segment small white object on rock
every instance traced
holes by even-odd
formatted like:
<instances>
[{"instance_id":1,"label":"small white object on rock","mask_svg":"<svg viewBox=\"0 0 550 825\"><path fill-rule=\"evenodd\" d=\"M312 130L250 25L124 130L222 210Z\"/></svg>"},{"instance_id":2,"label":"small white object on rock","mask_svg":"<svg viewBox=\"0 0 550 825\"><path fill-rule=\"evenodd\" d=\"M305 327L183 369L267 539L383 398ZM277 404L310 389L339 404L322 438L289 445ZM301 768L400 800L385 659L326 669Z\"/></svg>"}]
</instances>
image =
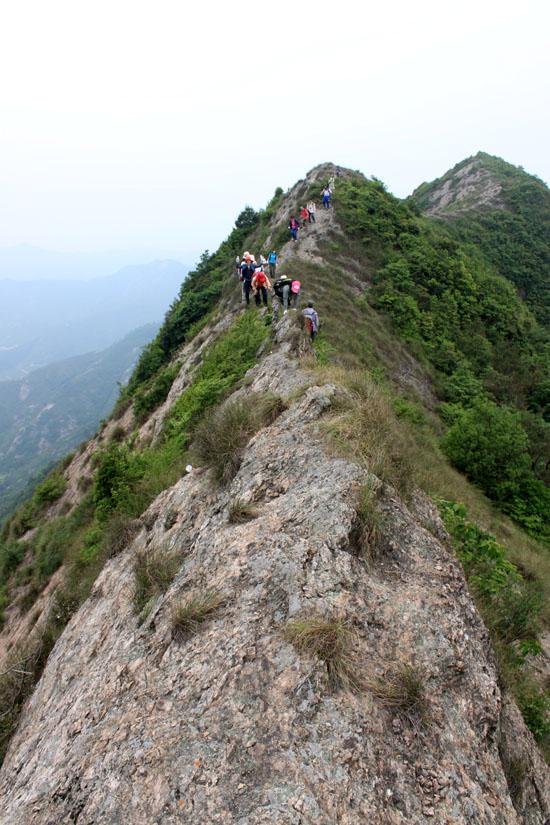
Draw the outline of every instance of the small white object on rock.
<instances>
[{"instance_id":1,"label":"small white object on rock","mask_svg":"<svg viewBox=\"0 0 550 825\"><path fill-rule=\"evenodd\" d=\"M190 464L188 464L185 469L186 471L186 473L188 473L192 472L193 468L194 467Z\"/></svg>"}]
</instances>

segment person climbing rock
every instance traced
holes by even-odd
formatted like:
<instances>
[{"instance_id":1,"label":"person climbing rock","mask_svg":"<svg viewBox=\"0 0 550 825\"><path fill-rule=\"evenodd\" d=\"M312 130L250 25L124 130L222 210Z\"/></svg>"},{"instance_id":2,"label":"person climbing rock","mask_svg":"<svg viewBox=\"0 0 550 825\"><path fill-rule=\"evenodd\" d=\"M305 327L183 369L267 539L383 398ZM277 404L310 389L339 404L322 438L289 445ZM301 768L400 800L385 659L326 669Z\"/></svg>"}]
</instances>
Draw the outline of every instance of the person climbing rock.
<instances>
[{"instance_id":1,"label":"person climbing rock","mask_svg":"<svg viewBox=\"0 0 550 825\"><path fill-rule=\"evenodd\" d=\"M254 296L256 305L260 306L263 300L264 307L268 305L268 290L271 290L271 284L266 274L260 269L256 271L252 280L252 288L254 292Z\"/></svg>"},{"instance_id":2,"label":"person climbing rock","mask_svg":"<svg viewBox=\"0 0 550 825\"><path fill-rule=\"evenodd\" d=\"M252 286L252 280L254 276L256 265L253 256L249 253L245 253L240 270L240 278L242 283L243 297L248 306L250 302L250 293Z\"/></svg>"},{"instance_id":3,"label":"person climbing rock","mask_svg":"<svg viewBox=\"0 0 550 825\"><path fill-rule=\"evenodd\" d=\"M288 309L291 291L292 281L288 276L284 275L273 284L273 289L275 296L278 300L273 299L273 309L275 320L278 316L279 305L283 306L285 315Z\"/></svg>"},{"instance_id":4,"label":"person climbing rock","mask_svg":"<svg viewBox=\"0 0 550 825\"><path fill-rule=\"evenodd\" d=\"M315 339L319 328L319 320L318 315L313 306L313 302L308 302L307 307L302 312L304 319L305 329L309 333L312 343Z\"/></svg>"},{"instance_id":5,"label":"person climbing rock","mask_svg":"<svg viewBox=\"0 0 550 825\"><path fill-rule=\"evenodd\" d=\"M298 236L299 224L295 217L292 215L289 222L289 229L293 240L296 241L298 240Z\"/></svg>"},{"instance_id":6,"label":"person climbing rock","mask_svg":"<svg viewBox=\"0 0 550 825\"><path fill-rule=\"evenodd\" d=\"M276 278L275 277L277 262L277 252L273 250L269 253L268 257L269 273L272 278Z\"/></svg>"},{"instance_id":7,"label":"person climbing rock","mask_svg":"<svg viewBox=\"0 0 550 825\"><path fill-rule=\"evenodd\" d=\"M267 263L267 259L261 254L260 253L259 260L259 265L262 270L263 272L264 270L264 268Z\"/></svg>"},{"instance_id":8,"label":"person climbing rock","mask_svg":"<svg viewBox=\"0 0 550 825\"><path fill-rule=\"evenodd\" d=\"M235 261L235 274L237 277L241 274L240 273L241 260L239 256L236 256Z\"/></svg>"},{"instance_id":9,"label":"person climbing rock","mask_svg":"<svg viewBox=\"0 0 550 825\"><path fill-rule=\"evenodd\" d=\"M297 307L299 302L301 287L301 282L298 280L293 280L291 284L290 297L290 301L293 308Z\"/></svg>"},{"instance_id":10,"label":"person climbing rock","mask_svg":"<svg viewBox=\"0 0 550 825\"><path fill-rule=\"evenodd\" d=\"M329 179L327 188L331 191L331 195L334 190L335 184L335 177L333 174Z\"/></svg>"},{"instance_id":11,"label":"person climbing rock","mask_svg":"<svg viewBox=\"0 0 550 825\"><path fill-rule=\"evenodd\" d=\"M302 225L304 228L308 222L309 224L309 212L307 207L303 206L302 206L300 210L300 216L302 221Z\"/></svg>"},{"instance_id":12,"label":"person climbing rock","mask_svg":"<svg viewBox=\"0 0 550 825\"><path fill-rule=\"evenodd\" d=\"M329 187L327 185L323 191L322 195L322 199L323 205L325 209L329 209L330 208L331 196L331 191Z\"/></svg>"},{"instance_id":13,"label":"person climbing rock","mask_svg":"<svg viewBox=\"0 0 550 825\"><path fill-rule=\"evenodd\" d=\"M316 205L314 201L310 201L307 205L307 207L309 215L309 222L311 223L315 223L316 221Z\"/></svg>"}]
</instances>

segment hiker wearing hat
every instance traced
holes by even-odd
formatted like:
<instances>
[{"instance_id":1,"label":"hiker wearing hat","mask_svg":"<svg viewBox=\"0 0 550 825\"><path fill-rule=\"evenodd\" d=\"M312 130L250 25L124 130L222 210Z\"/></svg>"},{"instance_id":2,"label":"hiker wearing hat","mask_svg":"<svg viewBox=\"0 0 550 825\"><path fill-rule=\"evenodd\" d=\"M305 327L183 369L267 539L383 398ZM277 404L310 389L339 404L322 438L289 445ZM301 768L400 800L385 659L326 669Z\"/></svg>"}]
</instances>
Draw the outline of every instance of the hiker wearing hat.
<instances>
[{"instance_id":1,"label":"hiker wearing hat","mask_svg":"<svg viewBox=\"0 0 550 825\"><path fill-rule=\"evenodd\" d=\"M292 280L287 276L285 275L278 279L277 279L273 285L273 289L275 297L273 301L273 310L274 318L277 319L279 307L282 303L285 315L289 305L289 300L291 292Z\"/></svg>"},{"instance_id":2,"label":"hiker wearing hat","mask_svg":"<svg viewBox=\"0 0 550 825\"><path fill-rule=\"evenodd\" d=\"M252 288L254 292L255 302L257 306L260 306L263 299L263 303L267 308L268 302L268 290L271 290L271 284L267 276L262 269L257 269L252 280Z\"/></svg>"},{"instance_id":3,"label":"hiker wearing hat","mask_svg":"<svg viewBox=\"0 0 550 825\"><path fill-rule=\"evenodd\" d=\"M299 224L295 217L292 215L289 222L289 229L293 240L296 241L298 240L298 236Z\"/></svg>"},{"instance_id":4,"label":"hiker wearing hat","mask_svg":"<svg viewBox=\"0 0 550 825\"><path fill-rule=\"evenodd\" d=\"M316 211L316 205L314 201L310 201L307 205L307 207L309 215L309 222L311 223L315 223L316 221L315 215Z\"/></svg>"},{"instance_id":5,"label":"hiker wearing hat","mask_svg":"<svg viewBox=\"0 0 550 825\"><path fill-rule=\"evenodd\" d=\"M250 302L250 293L252 286L252 280L254 276L256 265L253 257L249 252L245 252L240 269L240 279L242 283L242 288L244 300L248 306Z\"/></svg>"},{"instance_id":6,"label":"hiker wearing hat","mask_svg":"<svg viewBox=\"0 0 550 825\"><path fill-rule=\"evenodd\" d=\"M313 306L313 302L308 302L307 307L302 312L304 319L305 329L309 333L312 343L315 339L319 328L319 320L318 315Z\"/></svg>"},{"instance_id":7,"label":"hiker wearing hat","mask_svg":"<svg viewBox=\"0 0 550 825\"><path fill-rule=\"evenodd\" d=\"M272 278L275 278L276 269L277 261L277 252L273 250L269 253L268 258L269 269L269 273Z\"/></svg>"},{"instance_id":8,"label":"hiker wearing hat","mask_svg":"<svg viewBox=\"0 0 550 825\"><path fill-rule=\"evenodd\" d=\"M299 301L301 289L301 282L298 280L292 280L291 284L290 293L290 302L293 308L297 308Z\"/></svg>"}]
</instances>

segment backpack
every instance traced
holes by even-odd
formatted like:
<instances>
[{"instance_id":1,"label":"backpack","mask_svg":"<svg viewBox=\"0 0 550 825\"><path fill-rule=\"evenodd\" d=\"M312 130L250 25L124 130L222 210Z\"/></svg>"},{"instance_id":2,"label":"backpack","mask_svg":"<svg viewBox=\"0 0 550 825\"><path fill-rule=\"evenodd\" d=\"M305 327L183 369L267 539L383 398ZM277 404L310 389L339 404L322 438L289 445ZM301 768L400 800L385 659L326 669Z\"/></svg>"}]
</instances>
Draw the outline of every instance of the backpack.
<instances>
[{"instance_id":1,"label":"backpack","mask_svg":"<svg viewBox=\"0 0 550 825\"><path fill-rule=\"evenodd\" d=\"M301 285L300 281L296 280L293 280L291 286L291 292L294 294L298 294L300 293Z\"/></svg>"},{"instance_id":2,"label":"backpack","mask_svg":"<svg viewBox=\"0 0 550 825\"><path fill-rule=\"evenodd\" d=\"M268 257L268 261L271 265L272 264L276 263L277 255L275 252L271 252Z\"/></svg>"}]
</instances>

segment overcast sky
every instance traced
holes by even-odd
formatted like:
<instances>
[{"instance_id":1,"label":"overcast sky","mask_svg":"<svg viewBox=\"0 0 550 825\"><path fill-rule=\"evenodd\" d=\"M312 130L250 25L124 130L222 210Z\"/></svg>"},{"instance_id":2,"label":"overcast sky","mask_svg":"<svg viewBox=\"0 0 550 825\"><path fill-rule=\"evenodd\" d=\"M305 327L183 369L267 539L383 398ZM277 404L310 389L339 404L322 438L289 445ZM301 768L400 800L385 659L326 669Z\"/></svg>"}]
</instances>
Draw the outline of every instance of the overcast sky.
<instances>
[{"instance_id":1,"label":"overcast sky","mask_svg":"<svg viewBox=\"0 0 550 825\"><path fill-rule=\"evenodd\" d=\"M422 181L437 177L457 162L481 148L550 180L550 48L550 3L546 0L390 1L378 4L346 0L281 3L241 0L227 2L168 0L21 0L3 6L0 31L0 247L26 242L50 249L99 251L113 248L128 250L130 257L171 254L195 255L204 248L216 249L245 203L262 208L278 185L287 188L317 163L328 160L381 177L395 194L405 196Z\"/></svg>"}]
</instances>

